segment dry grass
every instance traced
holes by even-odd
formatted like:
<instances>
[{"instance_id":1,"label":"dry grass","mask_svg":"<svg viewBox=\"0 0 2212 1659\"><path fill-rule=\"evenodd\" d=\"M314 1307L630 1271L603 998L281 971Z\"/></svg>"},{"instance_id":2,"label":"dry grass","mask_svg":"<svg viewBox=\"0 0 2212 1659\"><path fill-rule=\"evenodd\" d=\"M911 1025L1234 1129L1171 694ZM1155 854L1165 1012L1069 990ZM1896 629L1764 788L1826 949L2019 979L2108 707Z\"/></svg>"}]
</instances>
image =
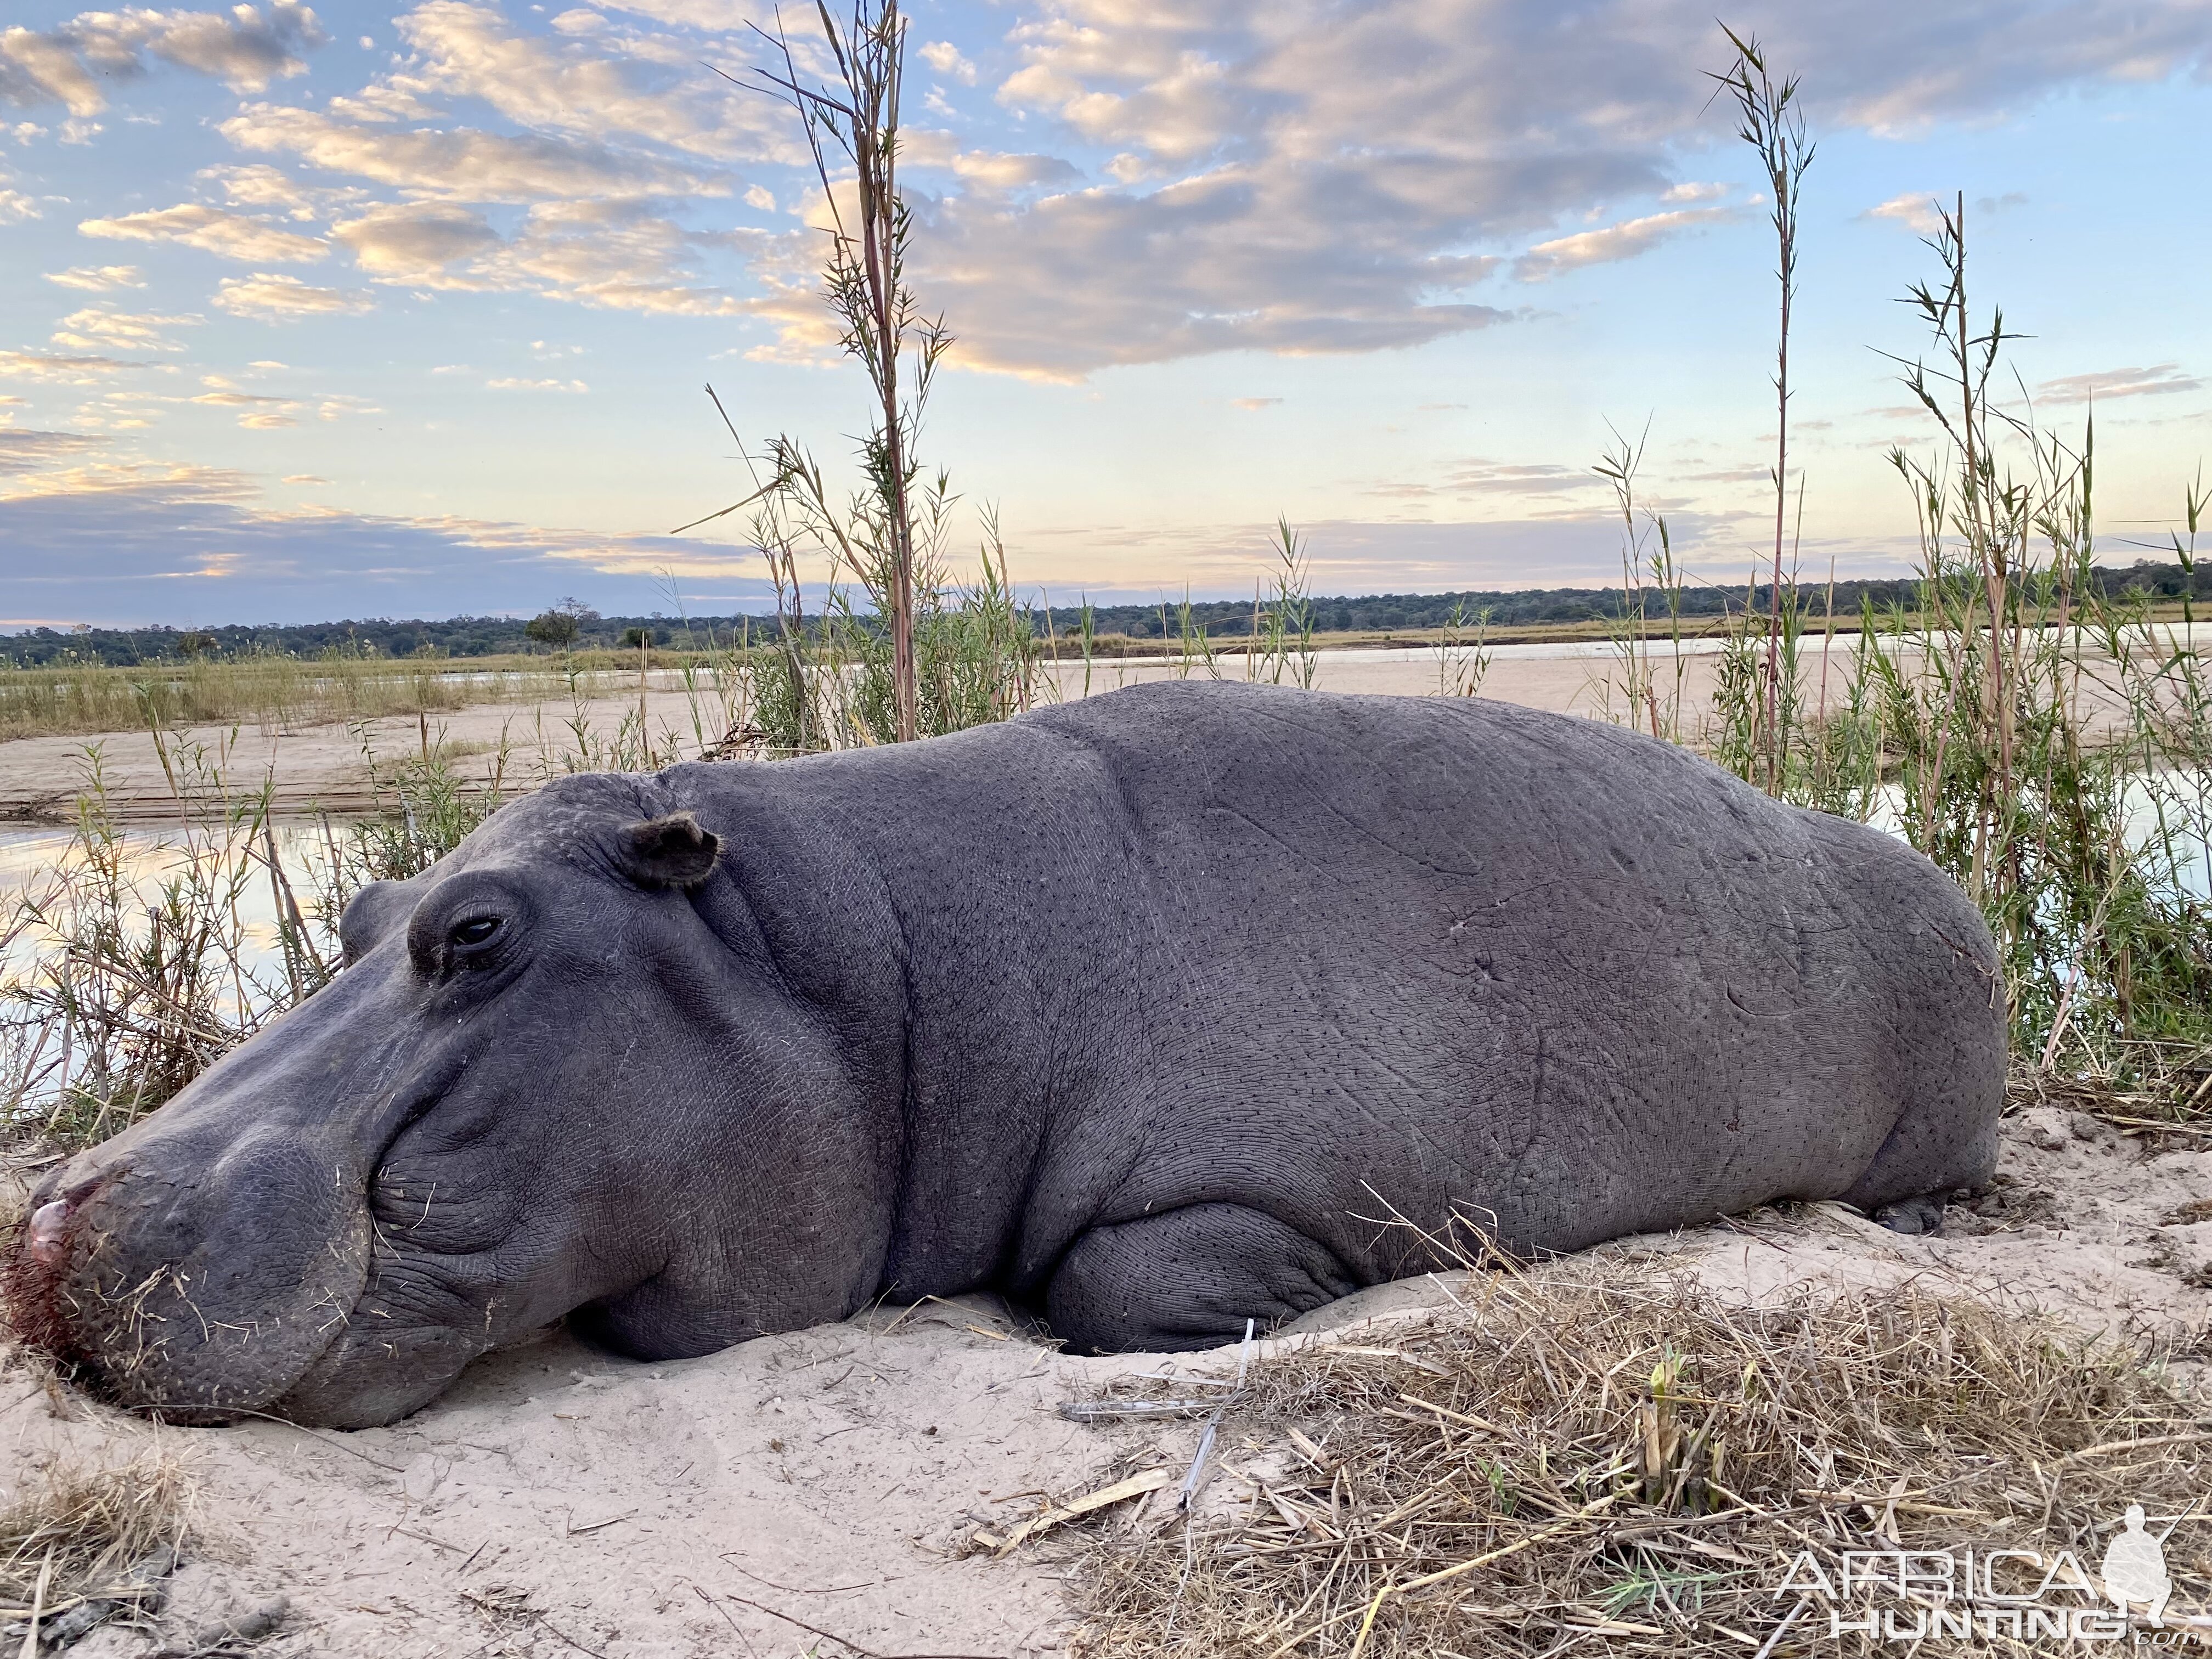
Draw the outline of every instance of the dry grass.
<instances>
[{"instance_id":1,"label":"dry grass","mask_svg":"<svg viewBox=\"0 0 2212 1659\"><path fill-rule=\"evenodd\" d=\"M3 1638L12 1642L37 1607L42 1631L51 1632L57 1620L82 1629L100 1617L152 1606L181 1551L187 1530L185 1480L175 1455L157 1447L120 1463L57 1461L40 1483L18 1494L0 1516L0 1613L16 1623Z\"/></svg>"},{"instance_id":2,"label":"dry grass","mask_svg":"<svg viewBox=\"0 0 2212 1659\"><path fill-rule=\"evenodd\" d=\"M1984 1546L2075 1555L2092 1576L2128 1503L2172 1516L2203 1500L2212 1421L2165 1378L2158 1353L2087 1340L2054 1322L1911 1294L1736 1307L1686 1283L1653 1285L1618 1265L1586 1261L1541 1276L1480 1274L1466 1313L1266 1359L1224 1432L1218 1504L1182 1534L1125 1524L1094 1543L1078 1581L1087 1616L1077 1650L1091 1659L1640 1653L1753 1656L1860 1651L1829 1635L1826 1603L1809 1602L1792 1629L1769 1641L1797 1598L1773 1594L1802 1551L1834 1579L1845 1552ZM2166 1545L2176 1609L2203 1607L2212 1592L2212 1525L2190 1524ZM1910 1632L1914 1603L1861 1596L1846 1615L1893 1607ZM1986 1639L1943 1637L1919 1647L1927 1655L1987 1650Z\"/></svg>"},{"instance_id":3,"label":"dry grass","mask_svg":"<svg viewBox=\"0 0 2212 1659\"><path fill-rule=\"evenodd\" d=\"M0 667L0 739L190 726L250 725L266 732L389 715L447 712L481 702L544 699L561 694L568 684L560 664L547 659L454 663L357 657L308 659L276 653L121 667L81 663L40 668Z\"/></svg>"},{"instance_id":4,"label":"dry grass","mask_svg":"<svg viewBox=\"0 0 2212 1659\"><path fill-rule=\"evenodd\" d=\"M2203 1149L2212 1145L2212 1046L2185 1040L2142 1039L2124 1045L2109 1044L2082 1057L2072 1071L2045 1070L2033 1055L2014 1055L2008 1080L2008 1110L2045 1104L2088 1113L2128 1133L2144 1134L2153 1150Z\"/></svg>"}]
</instances>

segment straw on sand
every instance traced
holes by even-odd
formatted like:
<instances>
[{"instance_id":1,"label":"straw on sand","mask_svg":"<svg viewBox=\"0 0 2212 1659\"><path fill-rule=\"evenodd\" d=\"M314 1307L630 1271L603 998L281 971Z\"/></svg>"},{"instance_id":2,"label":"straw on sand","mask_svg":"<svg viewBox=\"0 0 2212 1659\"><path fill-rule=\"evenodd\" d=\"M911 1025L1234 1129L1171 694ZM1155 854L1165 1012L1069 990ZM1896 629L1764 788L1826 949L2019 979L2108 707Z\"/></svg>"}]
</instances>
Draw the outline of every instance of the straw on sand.
<instances>
[{"instance_id":1,"label":"straw on sand","mask_svg":"<svg viewBox=\"0 0 2212 1659\"><path fill-rule=\"evenodd\" d=\"M1218 1501L1182 1535L1121 1524L1093 1539L1078 1579L1087 1616L1077 1648L1090 1659L1637 1654L1767 1658L1860 1650L1830 1634L1826 1606L1775 1593L1803 1553L1833 1582L1845 1551L1988 1547L2074 1555L2091 1581L2129 1504L2171 1517L2212 1503L2212 1414L2167 1375L2154 1349L2089 1340L2055 1321L1911 1293L1803 1295L1782 1305L1733 1306L1685 1279L1662 1284L1600 1257L1527 1274L1479 1274L1463 1307L1433 1320L1278 1353L1256 1365L1240 1408L1224 1428ZM2174 1528L2166 1547L2176 1613L2212 1603L2212 1523ZM2001 1649L1979 1634L1921 1642L1923 1656ZM1913 1603L1861 1599L1848 1616L1894 1607L1910 1631Z\"/></svg>"},{"instance_id":2,"label":"straw on sand","mask_svg":"<svg viewBox=\"0 0 2212 1659\"><path fill-rule=\"evenodd\" d=\"M88 1602L111 1602L117 1612L152 1604L160 1595L160 1581L174 1565L186 1534L185 1483L177 1456L158 1446L122 1462L75 1461L65 1455L48 1468L41 1480L21 1490L0 1512L0 1640L27 1640L25 1626L34 1624L41 1635ZM80 1631L100 1608L76 1620Z\"/></svg>"}]
</instances>

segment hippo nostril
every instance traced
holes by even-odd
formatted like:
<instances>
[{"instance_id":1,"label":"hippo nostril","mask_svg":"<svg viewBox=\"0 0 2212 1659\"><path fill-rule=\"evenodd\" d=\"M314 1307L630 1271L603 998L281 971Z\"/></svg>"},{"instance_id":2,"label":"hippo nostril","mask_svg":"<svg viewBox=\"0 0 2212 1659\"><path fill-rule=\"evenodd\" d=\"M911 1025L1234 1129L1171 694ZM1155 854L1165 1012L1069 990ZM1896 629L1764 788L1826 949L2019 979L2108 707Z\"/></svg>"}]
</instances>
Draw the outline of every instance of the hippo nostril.
<instances>
[{"instance_id":1,"label":"hippo nostril","mask_svg":"<svg viewBox=\"0 0 2212 1659\"><path fill-rule=\"evenodd\" d=\"M39 1207L32 1215L27 1230L25 1247L32 1260L49 1268L60 1266L66 1253L64 1231L73 1206L65 1200L56 1200Z\"/></svg>"}]
</instances>

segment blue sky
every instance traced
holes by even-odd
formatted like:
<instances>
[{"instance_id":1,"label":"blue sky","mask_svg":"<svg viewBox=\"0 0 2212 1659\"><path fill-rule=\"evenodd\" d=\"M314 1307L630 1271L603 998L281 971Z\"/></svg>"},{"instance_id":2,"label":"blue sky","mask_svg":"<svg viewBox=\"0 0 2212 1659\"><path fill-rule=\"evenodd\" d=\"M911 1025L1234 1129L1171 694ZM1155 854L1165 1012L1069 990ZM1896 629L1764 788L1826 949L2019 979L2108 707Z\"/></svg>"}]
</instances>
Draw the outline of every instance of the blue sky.
<instances>
[{"instance_id":1,"label":"blue sky","mask_svg":"<svg viewBox=\"0 0 2212 1659\"><path fill-rule=\"evenodd\" d=\"M811 290L821 206L787 112L710 74L752 61L754 0L535 6L504 0L96 11L14 0L0 57L0 624L251 622L535 609L568 593L616 612L759 606L757 556L713 532L664 533L742 493L743 472L701 389L711 380L749 440L787 430L837 464L866 415L857 372L835 364ZM925 446L971 503L996 502L1018 584L1067 599L1249 592L1278 512L1304 526L1323 592L1600 582L1619 572L1618 535L1589 467L1614 426L1650 433L1643 483L1700 572L1740 574L1757 546L1771 431L1772 246L1750 164L1703 76L1728 59L1705 0L1012 1L913 9L906 175L921 222L917 283L960 338ZM2212 15L2200 0L1865 0L1743 8L1729 19L1802 76L1819 154L1806 184L1797 364L1806 568L1880 573L1908 555L1911 505L1881 459L1890 443L1931 444L1877 351L1920 349L1902 289L1932 270L1914 229L1930 192L1967 197L1976 287L2026 333L2015 365L2045 416L2075 429L2094 399L2108 557L2165 533L2212 434L2201 161L2212 103Z\"/></svg>"}]
</instances>

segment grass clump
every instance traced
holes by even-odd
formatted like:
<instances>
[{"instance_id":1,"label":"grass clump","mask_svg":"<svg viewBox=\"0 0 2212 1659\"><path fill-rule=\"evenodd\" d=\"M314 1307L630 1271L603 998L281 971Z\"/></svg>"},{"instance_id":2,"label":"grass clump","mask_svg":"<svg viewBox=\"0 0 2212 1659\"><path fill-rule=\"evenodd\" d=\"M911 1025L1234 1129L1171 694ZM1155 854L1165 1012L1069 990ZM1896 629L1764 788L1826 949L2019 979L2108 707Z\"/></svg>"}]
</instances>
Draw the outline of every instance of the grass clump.
<instances>
[{"instance_id":1,"label":"grass clump","mask_svg":"<svg viewBox=\"0 0 2212 1659\"><path fill-rule=\"evenodd\" d=\"M137 729L250 725L266 733L337 721L447 712L472 704L544 696L559 684L543 663L524 669L473 665L465 673L436 660L394 659L333 649L317 658L255 650L120 667L90 660L0 670L0 741L35 736L88 735Z\"/></svg>"},{"instance_id":2,"label":"grass clump","mask_svg":"<svg viewBox=\"0 0 2212 1659\"><path fill-rule=\"evenodd\" d=\"M1370 1334L1295 1347L1256 1363L1243 1406L1222 1430L1235 1498L1177 1535L1127 1529L1097 1540L1081 1569L1087 1621L1076 1648L1089 1659L1288 1659L1288 1656L1539 1656L1598 1642L1607 1653L1798 1656L1830 1648L1826 1601L1809 1601L1779 1641L1770 1641L1797 1599L1773 1593L1802 1555L1837 1583L1846 1552L2002 1547L2039 1553L2047 1568L2066 1550L2093 1576L2130 1503L2168 1517L2202 1505L2207 1419L2137 1346L2091 1340L2055 1322L1907 1291L1888 1298L1804 1294L1783 1305L1747 1307L1601 1259L1545 1273L1472 1275L1461 1311ZM2202 1528L2180 1528L2166 1546L2177 1607L2200 1605L2212 1587ZM1894 1612L1906 1632L1932 1608L1989 1605L1921 1589L1854 1597L1844 1616ZM1933 1637L1917 1650L1929 1655L1988 1650L1982 1635ZM2014 1559L1996 1580L2001 1591L2033 1589L2041 1570Z\"/></svg>"},{"instance_id":3,"label":"grass clump","mask_svg":"<svg viewBox=\"0 0 2212 1659\"><path fill-rule=\"evenodd\" d=\"M158 1447L119 1463L57 1460L37 1483L17 1493L0 1513L0 1613L13 1627L0 1626L0 1640L24 1640L23 1652L35 1650L28 1632L35 1607L40 1638L67 1642L106 1618L158 1606L162 1582L178 1561L188 1532L185 1483L177 1457Z\"/></svg>"}]
</instances>

